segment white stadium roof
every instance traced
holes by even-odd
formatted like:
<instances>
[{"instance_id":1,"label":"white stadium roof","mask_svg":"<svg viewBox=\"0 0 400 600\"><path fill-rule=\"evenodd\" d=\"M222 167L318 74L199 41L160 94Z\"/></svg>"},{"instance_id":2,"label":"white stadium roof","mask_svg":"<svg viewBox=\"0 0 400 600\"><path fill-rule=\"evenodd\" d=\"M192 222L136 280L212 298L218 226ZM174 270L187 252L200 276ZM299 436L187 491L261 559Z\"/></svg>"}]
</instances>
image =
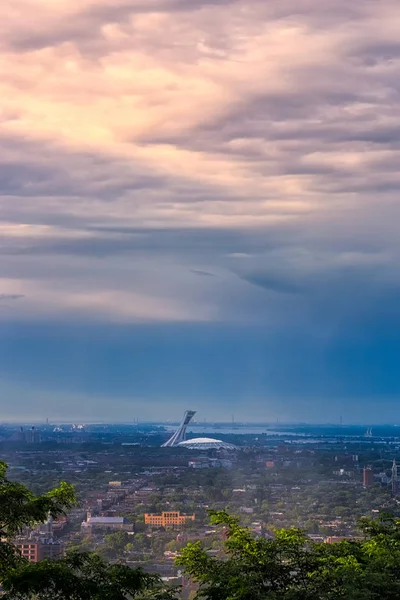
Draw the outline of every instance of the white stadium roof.
<instances>
[{"instance_id":1,"label":"white stadium roof","mask_svg":"<svg viewBox=\"0 0 400 600\"><path fill-rule=\"evenodd\" d=\"M220 440L215 439L211 438L194 438L179 443L178 446L187 448L193 450L205 450L216 449L235 450L236 448L233 444L227 443Z\"/></svg>"}]
</instances>

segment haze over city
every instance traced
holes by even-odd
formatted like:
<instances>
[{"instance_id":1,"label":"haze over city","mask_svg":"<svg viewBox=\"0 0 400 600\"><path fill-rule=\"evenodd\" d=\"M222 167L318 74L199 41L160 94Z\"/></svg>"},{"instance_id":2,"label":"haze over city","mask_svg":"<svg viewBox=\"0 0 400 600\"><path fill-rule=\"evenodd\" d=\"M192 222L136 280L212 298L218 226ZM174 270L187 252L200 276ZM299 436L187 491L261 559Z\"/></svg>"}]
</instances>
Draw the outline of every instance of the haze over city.
<instances>
[{"instance_id":1,"label":"haze over city","mask_svg":"<svg viewBox=\"0 0 400 600\"><path fill-rule=\"evenodd\" d=\"M299 0L107 0L89 1L15 0L1 5L0 80L0 421L75 420L89 421L178 420L185 408L197 409L199 418L228 422L233 412L237 421L298 421L371 424L400 422L399 221L399 159L400 3L392 1Z\"/></svg>"}]
</instances>

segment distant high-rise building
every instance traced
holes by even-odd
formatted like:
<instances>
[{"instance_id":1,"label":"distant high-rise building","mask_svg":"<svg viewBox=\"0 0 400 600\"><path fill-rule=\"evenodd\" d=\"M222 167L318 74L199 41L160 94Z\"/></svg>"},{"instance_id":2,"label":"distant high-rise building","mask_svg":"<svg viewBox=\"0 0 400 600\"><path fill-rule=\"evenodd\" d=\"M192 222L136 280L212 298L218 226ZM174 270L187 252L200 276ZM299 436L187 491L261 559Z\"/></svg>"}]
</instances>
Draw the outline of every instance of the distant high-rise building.
<instances>
[{"instance_id":1,"label":"distant high-rise building","mask_svg":"<svg viewBox=\"0 0 400 600\"><path fill-rule=\"evenodd\" d=\"M393 496L397 495L398 489L398 470L395 458L393 461L392 470L392 492Z\"/></svg>"},{"instance_id":2,"label":"distant high-rise building","mask_svg":"<svg viewBox=\"0 0 400 600\"><path fill-rule=\"evenodd\" d=\"M169 440L162 445L162 447L170 447L177 446L178 444L186 439L186 430L188 425L196 413L196 411L189 410L185 411L185 412L181 422L178 428L175 433L171 436Z\"/></svg>"},{"instance_id":3,"label":"distant high-rise building","mask_svg":"<svg viewBox=\"0 0 400 600\"><path fill-rule=\"evenodd\" d=\"M38 433L35 429L35 427L33 427L25 433L25 440L27 443L34 444L40 443L41 439L40 433Z\"/></svg>"},{"instance_id":4,"label":"distant high-rise building","mask_svg":"<svg viewBox=\"0 0 400 600\"><path fill-rule=\"evenodd\" d=\"M363 470L363 484L364 488L368 488L373 486L374 484L374 478L373 471L371 467L365 467Z\"/></svg>"},{"instance_id":5,"label":"distant high-rise building","mask_svg":"<svg viewBox=\"0 0 400 600\"><path fill-rule=\"evenodd\" d=\"M40 433L36 431L34 427L25 431L21 426L20 429L12 435L9 441L15 442L32 444L36 444L41 442L41 438Z\"/></svg>"}]
</instances>

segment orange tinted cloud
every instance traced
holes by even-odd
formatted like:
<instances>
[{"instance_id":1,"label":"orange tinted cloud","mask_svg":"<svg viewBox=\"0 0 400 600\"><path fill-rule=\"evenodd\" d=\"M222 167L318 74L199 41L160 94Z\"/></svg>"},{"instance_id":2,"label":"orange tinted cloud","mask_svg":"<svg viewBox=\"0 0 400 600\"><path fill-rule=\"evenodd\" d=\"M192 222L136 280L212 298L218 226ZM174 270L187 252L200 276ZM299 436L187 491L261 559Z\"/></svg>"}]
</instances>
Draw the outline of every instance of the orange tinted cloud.
<instances>
[{"instance_id":1,"label":"orange tinted cloud","mask_svg":"<svg viewBox=\"0 0 400 600\"><path fill-rule=\"evenodd\" d=\"M240 1L126 0L71 3L64 0L16 0L3 2L0 12L0 158L2 162L0 208L4 224L4 245L17 271L27 248L58 246L58 262L62 248L108 247L123 248L119 234L93 233L93 227L113 227L245 231L263 228L267 237L285 226L301 232L303 227L319 228L346 219L346 211L372 210L377 189L383 204L391 207L400 183L396 140L400 125L397 84L400 52L397 40L400 9L397 3L359 3L352 6L342 0L329 0L320 5L313 1ZM219 319L221 300L218 282L199 284L192 298L184 296L185 281L177 283L177 295L164 304L151 302L151 284L141 282L130 305L144 307L128 309L131 287L122 285L120 302L113 300L115 283L106 276L109 265L94 286L99 299L94 311L110 304L126 318L179 318ZM180 252L168 267L178 274L183 265L205 267L217 263L233 287L232 266L224 264L220 256L251 254L248 248L228 247L207 257ZM95 301L90 288L69 297L61 263L58 272L65 305L83 307ZM24 275L20 275L15 292L24 291ZM211 293L210 304L201 312L205 293ZM13 294L12 285L4 272L4 286ZM159 298L170 295L167 279ZM30 291L41 287L25 282Z\"/></svg>"}]
</instances>

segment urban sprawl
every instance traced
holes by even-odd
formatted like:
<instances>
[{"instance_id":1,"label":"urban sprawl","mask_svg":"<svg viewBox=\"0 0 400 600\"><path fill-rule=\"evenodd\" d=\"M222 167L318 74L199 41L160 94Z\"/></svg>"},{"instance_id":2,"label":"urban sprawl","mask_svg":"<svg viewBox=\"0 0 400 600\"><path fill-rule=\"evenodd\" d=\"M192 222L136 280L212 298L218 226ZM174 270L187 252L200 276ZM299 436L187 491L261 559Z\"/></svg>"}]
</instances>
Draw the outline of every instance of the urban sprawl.
<instances>
[{"instance_id":1,"label":"urban sprawl","mask_svg":"<svg viewBox=\"0 0 400 600\"><path fill-rule=\"evenodd\" d=\"M190 595L190 583L175 564L176 555L189 541L203 540L211 553L219 554L225 531L210 525L208 510L225 510L236 516L258 536L273 537L277 528L294 526L303 529L310 538L328 543L359 537L357 522L361 516L377 517L384 512L399 513L398 480L396 459L400 459L400 441L391 431L374 432L371 428L336 426L245 426L239 423L219 425L194 422L195 411L186 411L179 426L174 428L160 424L90 425L69 425L46 423L34 426L4 425L0 428L1 457L9 466L10 478L24 483L36 493L44 492L61 481L73 483L79 495L79 505L66 515L24 531L15 541L23 556L33 563L47 557L57 559L70 549L94 551L107 559L161 574L164 580L183 585L183 597Z\"/></svg>"}]
</instances>

